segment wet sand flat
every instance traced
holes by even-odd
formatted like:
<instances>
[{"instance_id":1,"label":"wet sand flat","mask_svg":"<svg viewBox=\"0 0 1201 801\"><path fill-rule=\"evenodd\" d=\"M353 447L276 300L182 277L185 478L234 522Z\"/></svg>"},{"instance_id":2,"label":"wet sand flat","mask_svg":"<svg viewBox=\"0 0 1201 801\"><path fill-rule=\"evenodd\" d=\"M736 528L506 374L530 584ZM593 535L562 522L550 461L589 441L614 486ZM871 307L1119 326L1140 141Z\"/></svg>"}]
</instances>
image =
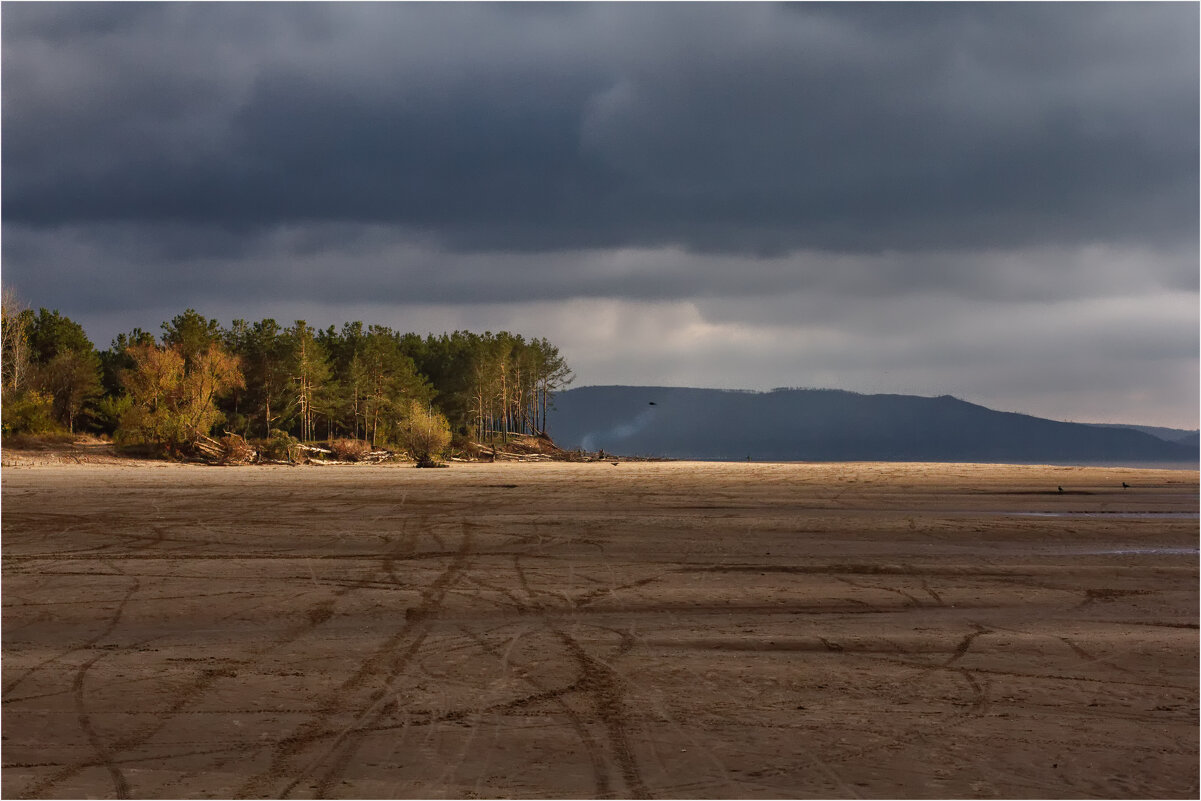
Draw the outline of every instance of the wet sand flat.
<instances>
[{"instance_id":1,"label":"wet sand flat","mask_svg":"<svg viewBox=\"0 0 1201 801\"><path fill-rule=\"evenodd\" d=\"M455 465L451 469L101 465L7 467L3 474L3 796L16 797L422 797L764 797L1196 797L1198 793L1198 473L1194 471L975 465L604 463Z\"/></svg>"}]
</instances>

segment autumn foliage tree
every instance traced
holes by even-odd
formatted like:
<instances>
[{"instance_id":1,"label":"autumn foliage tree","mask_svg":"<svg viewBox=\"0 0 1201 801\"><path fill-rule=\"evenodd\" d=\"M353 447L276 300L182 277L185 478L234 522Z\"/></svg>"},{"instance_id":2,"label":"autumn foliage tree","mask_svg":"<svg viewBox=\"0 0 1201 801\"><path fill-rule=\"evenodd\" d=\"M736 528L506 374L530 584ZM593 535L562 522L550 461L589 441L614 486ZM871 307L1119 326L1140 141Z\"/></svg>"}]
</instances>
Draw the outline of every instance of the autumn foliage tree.
<instances>
[{"instance_id":1,"label":"autumn foliage tree","mask_svg":"<svg viewBox=\"0 0 1201 801\"><path fill-rule=\"evenodd\" d=\"M202 350L193 351L189 361L179 344L170 346L134 345L127 351L134 365L123 373L123 382L132 404L121 417L116 436L118 441L127 444L148 444L160 447L171 453L188 450L199 436L209 434L224 417L217 407L217 399L235 389L244 387L244 379L236 357L213 342Z\"/></svg>"},{"instance_id":2,"label":"autumn foliage tree","mask_svg":"<svg viewBox=\"0 0 1201 801\"><path fill-rule=\"evenodd\" d=\"M417 462L417 467L426 467L435 466L444 455L452 437L448 421L445 416L417 400L411 400L400 424L401 438L403 443Z\"/></svg>"}]
</instances>

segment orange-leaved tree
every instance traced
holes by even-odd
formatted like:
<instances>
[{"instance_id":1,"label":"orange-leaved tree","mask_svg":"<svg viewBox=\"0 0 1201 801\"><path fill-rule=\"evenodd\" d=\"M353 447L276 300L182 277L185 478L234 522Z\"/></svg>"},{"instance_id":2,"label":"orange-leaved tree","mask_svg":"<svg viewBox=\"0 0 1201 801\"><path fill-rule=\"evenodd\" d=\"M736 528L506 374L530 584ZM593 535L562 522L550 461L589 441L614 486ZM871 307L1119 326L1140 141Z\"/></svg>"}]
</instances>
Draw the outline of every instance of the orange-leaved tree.
<instances>
[{"instance_id":1,"label":"orange-leaved tree","mask_svg":"<svg viewBox=\"0 0 1201 801\"><path fill-rule=\"evenodd\" d=\"M149 344L134 345L127 351L134 365L123 373L122 380L133 405L122 415L115 439L124 444L151 444L165 449L171 453L187 449L202 435L206 436L224 419L216 404L217 399L236 389L244 387L244 380L237 358L214 342L186 359L179 345L161 347Z\"/></svg>"}]
</instances>

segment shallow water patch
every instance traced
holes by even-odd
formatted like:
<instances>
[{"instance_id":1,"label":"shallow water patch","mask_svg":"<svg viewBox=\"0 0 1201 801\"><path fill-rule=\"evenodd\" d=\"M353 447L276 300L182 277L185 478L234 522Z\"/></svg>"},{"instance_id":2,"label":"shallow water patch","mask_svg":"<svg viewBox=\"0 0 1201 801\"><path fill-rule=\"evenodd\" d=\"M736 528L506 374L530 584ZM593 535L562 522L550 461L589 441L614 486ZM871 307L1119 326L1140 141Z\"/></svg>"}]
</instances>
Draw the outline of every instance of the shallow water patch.
<instances>
[{"instance_id":1,"label":"shallow water patch","mask_svg":"<svg viewBox=\"0 0 1201 801\"><path fill-rule=\"evenodd\" d=\"M1132 511L1014 511L1001 513L1014 516L1041 517L1103 517L1109 519L1197 519L1201 518L1201 513L1197 512L1153 511L1144 511L1140 512Z\"/></svg>"},{"instance_id":2,"label":"shallow water patch","mask_svg":"<svg viewBox=\"0 0 1201 801\"><path fill-rule=\"evenodd\" d=\"M1118 547L1096 548L1086 547L1061 549L1056 552L1074 555L1144 555L1197 556L1201 555L1201 549L1195 547L1141 546L1139 547Z\"/></svg>"}]
</instances>

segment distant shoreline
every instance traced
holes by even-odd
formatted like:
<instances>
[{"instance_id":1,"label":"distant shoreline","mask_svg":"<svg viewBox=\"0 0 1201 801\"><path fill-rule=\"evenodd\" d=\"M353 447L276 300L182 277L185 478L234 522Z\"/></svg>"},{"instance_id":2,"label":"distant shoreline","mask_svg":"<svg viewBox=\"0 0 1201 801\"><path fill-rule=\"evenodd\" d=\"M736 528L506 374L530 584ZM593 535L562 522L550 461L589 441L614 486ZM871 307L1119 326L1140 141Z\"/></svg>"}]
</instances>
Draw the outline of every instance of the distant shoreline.
<instances>
[{"instance_id":1,"label":"distant shoreline","mask_svg":"<svg viewBox=\"0 0 1201 801\"><path fill-rule=\"evenodd\" d=\"M1070 461L983 461L977 460L865 459L835 459L831 460L779 459L717 459L674 457L613 457L641 461L650 460L672 462L743 463L760 464L807 464L816 465L839 464L912 464L949 465L959 464L1034 467L1038 466L1096 468L1201 471L1201 464L1185 462L1116 462L1102 461L1092 462Z\"/></svg>"},{"instance_id":2,"label":"distant shoreline","mask_svg":"<svg viewBox=\"0 0 1201 801\"><path fill-rule=\"evenodd\" d=\"M835 465L857 465L865 467L877 465L907 465L1033 468L1135 470L1144 471L1201 472L1200 466L1183 463L1093 463L949 461L945 460L753 460L681 458L607 455L605 459L596 458L577 460L505 459L496 461L451 459L449 464L451 468L482 466L553 464L599 465L607 463L620 467L635 465L685 465L692 464L728 465L791 465L819 467ZM398 460L376 463L326 463L318 462L289 464L280 462L223 465L194 460L153 459L109 453L86 453L71 449L41 449L33 450L4 448L0 455L0 467L7 469L75 467L106 467L155 470L165 468L191 467L218 469L235 467L256 469L291 468L319 468L323 471L346 469L412 469L416 464L410 460Z\"/></svg>"}]
</instances>

